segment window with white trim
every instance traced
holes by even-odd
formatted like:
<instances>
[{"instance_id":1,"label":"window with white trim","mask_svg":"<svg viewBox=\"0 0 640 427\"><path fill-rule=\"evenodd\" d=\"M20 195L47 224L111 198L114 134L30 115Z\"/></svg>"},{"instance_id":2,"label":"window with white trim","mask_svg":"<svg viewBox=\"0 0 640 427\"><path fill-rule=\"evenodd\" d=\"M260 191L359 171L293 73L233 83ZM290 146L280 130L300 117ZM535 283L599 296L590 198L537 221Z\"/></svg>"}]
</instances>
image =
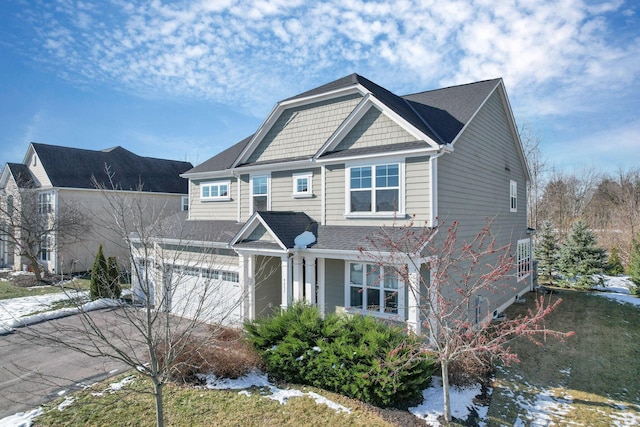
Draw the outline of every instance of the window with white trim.
<instances>
[{"instance_id":1,"label":"window with white trim","mask_svg":"<svg viewBox=\"0 0 640 427\"><path fill-rule=\"evenodd\" d=\"M53 192L43 192L38 194L38 202L37 209L39 214L50 214L53 210Z\"/></svg>"},{"instance_id":2,"label":"window with white trim","mask_svg":"<svg viewBox=\"0 0 640 427\"><path fill-rule=\"evenodd\" d=\"M298 174L293 174L293 197L296 198L312 197L313 193L312 184L312 173L300 173Z\"/></svg>"},{"instance_id":3,"label":"window with white trim","mask_svg":"<svg viewBox=\"0 0 640 427\"><path fill-rule=\"evenodd\" d=\"M349 188L348 213L368 213L372 214L397 212L401 210L400 201L400 163L391 163L378 165L351 167L349 169Z\"/></svg>"},{"instance_id":4,"label":"window with white trim","mask_svg":"<svg viewBox=\"0 0 640 427\"><path fill-rule=\"evenodd\" d=\"M351 262L348 265L347 277L348 283L347 301L346 305L353 309L368 313L387 314L398 314L399 288L399 279L394 269L390 267L378 266L374 264Z\"/></svg>"},{"instance_id":5,"label":"window with white trim","mask_svg":"<svg viewBox=\"0 0 640 427\"><path fill-rule=\"evenodd\" d=\"M188 211L189 209L189 196L182 196L181 199L181 211Z\"/></svg>"},{"instance_id":6,"label":"window with white trim","mask_svg":"<svg viewBox=\"0 0 640 427\"><path fill-rule=\"evenodd\" d=\"M517 212L517 182L511 179L510 184L510 212Z\"/></svg>"},{"instance_id":7,"label":"window with white trim","mask_svg":"<svg viewBox=\"0 0 640 427\"><path fill-rule=\"evenodd\" d=\"M41 240L40 246L39 257L40 261L50 261L51 259L51 238L48 234L44 236L43 236Z\"/></svg>"},{"instance_id":8,"label":"window with white trim","mask_svg":"<svg viewBox=\"0 0 640 427\"><path fill-rule=\"evenodd\" d=\"M230 200L230 181L224 181L222 182L215 182L201 183L200 188L201 192L200 196L202 201L221 200Z\"/></svg>"},{"instance_id":9,"label":"window with white trim","mask_svg":"<svg viewBox=\"0 0 640 427\"><path fill-rule=\"evenodd\" d=\"M251 196L252 212L261 211L265 211L269 210L269 183L270 179L269 175L259 175L251 176Z\"/></svg>"},{"instance_id":10,"label":"window with white trim","mask_svg":"<svg viewBox=\"0 0 640 427\"><path fill-rule=\"evenodd\" d=\"M518 240L516 248L516 259L517 277L517 281L520 281L527 277L531 274L531 251L530 238L526 239Z\"/></svg>"}]
</instances>

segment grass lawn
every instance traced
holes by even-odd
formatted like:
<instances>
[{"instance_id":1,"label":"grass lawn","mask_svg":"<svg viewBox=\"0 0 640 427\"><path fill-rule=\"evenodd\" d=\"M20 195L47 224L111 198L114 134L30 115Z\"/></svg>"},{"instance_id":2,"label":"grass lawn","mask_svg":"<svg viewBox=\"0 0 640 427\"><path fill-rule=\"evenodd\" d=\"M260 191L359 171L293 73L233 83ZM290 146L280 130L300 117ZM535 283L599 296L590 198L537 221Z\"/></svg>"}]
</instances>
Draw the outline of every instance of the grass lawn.
<instances>
[{"instance_id":1,"label":"grass lawn","mask_svg":"<svg viewBox=\"0 0 640 427\"><path fill-rule=\"evenodd\" d=\"M165 389L165 425L170 426L355 426L393 426L383 419L378 412L359 402L339 395L309 387L295 387L306 392L315 391L335 402L351 409L351 413L339 412L315 401L308 397L291 397L285 404L263 397L270 392L256 388L240 393L236 390L217 390L169 385ZM45 413L35 419L34 426L155 426L155 410L153 396L136 392L151 390L151 383L139 375L133 374L134 381L120 391L114 392L108 385L124 378L127 374L99 383L84 391L73 395L73 403L59 411L58 406L66 399L60 399L48 406Z\"/></svg>"},{"instance_id":2,"label":"grass lawn","mask_svg":"<svg viewBox=\"0 0 640 427\"><path fill-rule=\"evenodd\" d=\"M0 280L0 299L8 299L15 298L38 295L42 295L61 292L62 290L60 286L46 286L24 287L15 286L9 281ZM83 279L76 279L64 285L67 289L89 290L89 280Z\"/></svg>"},{"instance_id":3,"label":"grass lawn","mask_svg":"<svg viewBox=\"0 0 640 427\"><path fill-rule=\"evenodd\" d=\"M564 342L551 339L542 346L537 346L526 339L518 339L512 347L520 357L521 363L506 367L498 367L487 422L489 426L577 425L582 426L628 426L640 424L640 308L611 301L605 298L568 290L562 290L551 298L563 297L564 303L546 320L549 328L566 331L573 330L577 334ZM170 385L165 390L166 424L172 426L252 425L279 426L324 426L328 425L373 426L391 425L379 410L332 393L315 390L329 399L352 409L352 414L340 413L305 397L292 398L284 405L264 397L268 392L258 389L250 390L249 396L235 391L219 391ZM49 426L70 425L132 425L151 426L155 424L154 406L151 396L132 392L151 388L140 376L134 382L118 392L105 391L117 378L99 384L73 395L74 401L62 410L57 410L64 397L46 406L45 413L35 420L35 425ZM528 294L526 304L512 306L507 312L507 317L523 313L534 304L533 294ZM405 425L400 421L395 425Z\"/></svg>"},{"instance_id":4,"label":"grass lawn","mask_svg":"<svg viewBox=\"0 0 640 427\"><path fill-rule=\"evenodd\" d=\"M551 329L566 331L573 330L577 334L563 342L551 339L539 347L524 338L520 338L511 346L521 359L520 363L498 368L489 414L489 426L533 425L534 420L546 419L548 423L542 425L575 425L588 426L637 425L640 421L640 307L615 302L605 298L578 291L561 290L551 298L561 297L564 301L546 320L546 326ZM507 312L507 317L522 314L533 305L533 298L530 294L525 305L514 304Z\"/></svg>"}]
</instances>

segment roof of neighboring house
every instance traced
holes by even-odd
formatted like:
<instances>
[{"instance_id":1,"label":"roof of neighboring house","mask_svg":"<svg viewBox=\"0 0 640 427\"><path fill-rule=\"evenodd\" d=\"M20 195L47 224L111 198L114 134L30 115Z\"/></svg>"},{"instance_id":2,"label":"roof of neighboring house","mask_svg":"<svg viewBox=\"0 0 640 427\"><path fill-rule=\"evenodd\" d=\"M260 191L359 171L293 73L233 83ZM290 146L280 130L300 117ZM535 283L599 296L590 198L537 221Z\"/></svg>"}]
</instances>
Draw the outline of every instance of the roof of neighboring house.
<instances>
[{"instance_id":1,"label":"roof of neighboring house","mask_svg":"<svg viewBox=\"0 0 640 427\"><path fill-rule=\"evenodd\" d=\"M74 148L36 143L31 143L53 187L79 188L95 188L94 181L108 189L116 188L122 190L140 190L148 192L177 193L188 194L188 181L179 175L192 168L192 164L187 162L139 156L119 146L101 151ZM107 166L113 182L111 182L107 173Z\"/></svg>"},{"instance_id":2,"label":"roof of neighboring house","mask_svg":"<svg viewBox=\"0 0 640 427\"><path fill-rule=\"evenodd\" d=\"M452 143L466 125L472 118L501 80L496 79L422 92L403 96L399 96L360 75L354 73L284 100L282 102L305 98L360 85L366 89L377 99L417 129L441 145ZM231 167L253 136L251 136L213 157L189 171L188 173L222 171ZM290 161L298 159L283 158L276 161ZM324 158L336 154L336 152L324 154ZM348 154L370 154L350 152ZM342 154L347 154L347 149Z\"/></svg>"},{"instance_id":3,"label":"roof of neighboring house","mask_svg":"<svg viewBox=\"0 0 640 427\"><path fill-rule=\"evenodd\" d=\"M28 188L33 188L35 184L31 173L27 165L20 163L7 163L7 166L13 177L18 187L23 189Z\"/></svg>"}]
</instances>

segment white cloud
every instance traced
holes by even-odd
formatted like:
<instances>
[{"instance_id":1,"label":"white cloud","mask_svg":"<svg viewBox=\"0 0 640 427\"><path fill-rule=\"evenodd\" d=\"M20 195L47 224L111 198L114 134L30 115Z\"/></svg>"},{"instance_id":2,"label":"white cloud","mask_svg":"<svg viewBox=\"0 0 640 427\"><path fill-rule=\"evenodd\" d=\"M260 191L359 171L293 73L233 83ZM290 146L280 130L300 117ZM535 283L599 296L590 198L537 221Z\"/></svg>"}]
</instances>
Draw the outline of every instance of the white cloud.
<instances>
[{"instance_id":1,"label":"white cloud","mask_svg":"<svg viewBox=\"0 0 640 427\"><path fill-rule=\"evenodd\" d=\"M388 1L332 0L313 2L277 0L216 0L193 2L131 2L114 0L109 4L91 4L75 0L59 0L53 4L42 0L29 11L29 19L40 45L35 54L64 77L81 83L96 79L119 90L150 96L198 97L224 104L234 104L262 115L279 99L355 71L394 89L409 87L413 90L503 76L510 92L522 99L536 101L536 114L560 114L572 107L583 107L588 93L621 90L637 81L640 70L640 46L639 42L617 44L613 16L634 19L634 7L619 0L588 2L581 0L517 0L512 2L411 0Z\"/></svg>"}]
</instances>

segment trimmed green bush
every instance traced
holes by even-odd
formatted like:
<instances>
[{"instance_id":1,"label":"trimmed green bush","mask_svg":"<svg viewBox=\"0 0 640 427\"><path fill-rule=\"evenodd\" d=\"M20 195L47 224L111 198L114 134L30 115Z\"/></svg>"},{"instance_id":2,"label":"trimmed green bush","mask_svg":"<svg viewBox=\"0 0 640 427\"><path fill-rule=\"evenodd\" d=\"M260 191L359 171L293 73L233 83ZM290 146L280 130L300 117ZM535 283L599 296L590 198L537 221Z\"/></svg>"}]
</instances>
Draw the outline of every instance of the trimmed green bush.
<instances>
[{"instance_id":1,"label":"trimmed green bush","mask_svg":"<svg viewBox=\"0 0 640 427\"><path fill-rule=\"evenodd\" d=\"M323 320L317 309L303 304L297 304L275 316L256 320L246 325L250 340L263 359L267 372L277 379L288 382L315 386L382 407L393 406L420 398L422 390L429 385L434 367L434 361L420 351L420 342L415 338L407 335L400 327L389 325L368 316L346 316L328 315Z\"/></svg>"}]
</instances>

